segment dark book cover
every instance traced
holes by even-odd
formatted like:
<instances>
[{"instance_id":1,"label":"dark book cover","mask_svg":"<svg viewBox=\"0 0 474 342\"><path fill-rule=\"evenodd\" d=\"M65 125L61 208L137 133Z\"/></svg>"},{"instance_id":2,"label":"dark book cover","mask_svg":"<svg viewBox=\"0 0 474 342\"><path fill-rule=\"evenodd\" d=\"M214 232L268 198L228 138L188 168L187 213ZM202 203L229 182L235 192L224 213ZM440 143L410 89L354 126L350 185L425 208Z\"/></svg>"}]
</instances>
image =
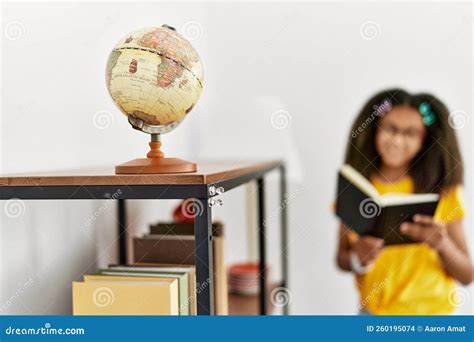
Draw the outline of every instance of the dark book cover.
<instances>
[{"instance_id":1,"label":"dark book cover","mask_svg":"<svg viewBox=\"0 0 474 342\"><path fill-rule=\"evenodd\" d=\"M168 222L170 223L162 222L154 224L150 225L150 234L154 234L167 235L169 234L174 235L194 235L194 223ZM220 222L212 222L212 236L223 236L223 224Z\"/></svg>"},{"instance_id":2,"label":"dark book cover","mask_svg":"<svg viewBox=\"0 0 474 342\"><path fill-rule=\"evenodd\" d=\"M336 207L336 214L346 226L358 233L360 235L369 235L384 239L386 245L412 243L413 241L400 233L400 224L406 221L412 221L414 215L419 214L433 216L436 210L438 204L439 196L435 194L400 194L400 196L373 196L367 194L375 192L375 188L369 189L363 184L354 180L351 173L347 172L339 172L338 181ZM362 177L359 173L356 177Z\"/></svg>"},{"instance_id":3,"label":"dark book cover","mask_svg":"<svg viewBox=\"0 0 474 342\"><path fill-rule=\"evenodd\" d=\"M140 238L136 236L133 240L134 262L147 263L159 263L183 265L195 265L195 249L194 236L176 235L148 235Z\"/></svg>"}]
</instances>

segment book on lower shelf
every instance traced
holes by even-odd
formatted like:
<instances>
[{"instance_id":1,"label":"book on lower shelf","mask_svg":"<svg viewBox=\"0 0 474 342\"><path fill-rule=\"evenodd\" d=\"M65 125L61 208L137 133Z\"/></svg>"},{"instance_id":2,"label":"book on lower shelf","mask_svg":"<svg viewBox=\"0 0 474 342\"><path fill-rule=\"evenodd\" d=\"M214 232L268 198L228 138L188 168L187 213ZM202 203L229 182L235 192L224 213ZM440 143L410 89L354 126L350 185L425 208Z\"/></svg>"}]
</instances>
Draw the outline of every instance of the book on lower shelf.
<instances>
[{"instance_id":1,"label":"book on lower shelf","mask_svg":"<svg viewBox=\"0 0 474 342\"><path fill-rule=\"evenodd\" d=\"M111 280L122 281L137 281L135 280L144 281L159 281L163 279L172 279L178 280L179 313L181 315L190 315L190 304L189 300L190 296L188 292L189 290L189 277L187 273L161 273L161 271L148 271L132 270L116 270L110 269L100 270L98 275L85 275L84 280L93 279L107 281Z\"/></svg>"},{"instance_id":2,"label":"book on lower shelf","mask_svg":"<svg viewBox=\"0 0 474 342\"><path fill-rule=\"evenodd\" d=\"M145 266L150 263L156 263L180 265L186 265L191 267L195 267L195 256L194 225L191 223L174 223L172 222L155 224L150 227L150 233L146 234L141 237L135 237L133 241L133 259L135 264ZM212 224L213 232L212 244L213 252L214 276L214 306L216 315L228 315L228 296L227 273L225 262L223 227L221 223L217 222Z\"/></svg>"},{"instance_id":3,"label":"book on lower shelf","mask_svg":"<svg viewBox=\"0 0 474 342\"><path fill-rule=\"evenodd\" d=\"M73 282L73 315L179 315L179 302L178 279L164 278L158 280L126 279L113 279L99 278L85 276L84 282Z\"/></svg>"},{"instance_id":4,"label":"book on lower shelf","mask_svg":"<svg viewBox=\"0 0 474 342\"><path fill-rule=\"evenodd\" d=\"M196 288L196 283L195 266L191 265L189 266L183 265L179 266L171 264L147 263L138 263L140 264L124 265L110 265L105 274L113 274L117 272L124 272L124 274L139 276L145 273L150 274L149 276L153 276L157 274L161 276L172 273L181 275L185 273L187 281L181 282L180 286L186 286L187 290L183 291L186 300L186 302L182 301L184 305L189 307L189 315L197 315Z\"/></svg>"}]
</instances>

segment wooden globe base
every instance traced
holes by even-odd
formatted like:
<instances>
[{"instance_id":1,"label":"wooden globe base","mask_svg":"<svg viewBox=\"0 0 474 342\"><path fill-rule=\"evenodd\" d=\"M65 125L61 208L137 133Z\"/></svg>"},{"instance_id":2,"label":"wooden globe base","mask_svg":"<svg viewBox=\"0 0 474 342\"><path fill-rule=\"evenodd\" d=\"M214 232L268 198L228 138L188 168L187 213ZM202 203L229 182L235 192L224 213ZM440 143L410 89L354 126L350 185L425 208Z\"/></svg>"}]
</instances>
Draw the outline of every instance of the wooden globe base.
<instances>
[{"instance_id":1,"label":"wooden globe base","mask_svg":"<svg viewBox=\"0 0 474 342\"><path fill-rule=\"evenodd\" d=\"M147 155L147 158L143 158L135 159L125 163L115 166L115 174L151 174L174 173L180 173L193 172L197 171L197 166L195 163L176 158L165 158L163 153L160 150L161 143L158 141L153 141L149 143L150 147L150 150Z\"/></svg>"}]
</instances>

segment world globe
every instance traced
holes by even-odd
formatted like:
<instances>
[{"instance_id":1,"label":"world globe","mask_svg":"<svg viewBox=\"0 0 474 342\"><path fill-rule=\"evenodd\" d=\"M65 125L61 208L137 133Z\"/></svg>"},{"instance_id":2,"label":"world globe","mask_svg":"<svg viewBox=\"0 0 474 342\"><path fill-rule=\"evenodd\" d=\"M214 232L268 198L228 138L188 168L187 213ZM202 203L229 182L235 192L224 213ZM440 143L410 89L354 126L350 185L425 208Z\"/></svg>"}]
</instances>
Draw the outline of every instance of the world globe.
<instances>
[{"instance_id":1,"label":"world globe","mask_svg":"<svg viewBox=\"0 0 474 342\"><path fill-rule=\"evenodd\" d=\"M166 133L175 128L186 116L192 109L198 100L202 90L203 72L201 61L197 53L190 43L172 27L165 25L161 27L144 28L134 31L127 35L116 44L109 56L106 68L106 84L111 97L122 113L126 115L133 127L148 133Z\"/></svg>"},{"instance_id":2,"label":"world globe","mask_svg":"<svg viewBox=\"0 0 474 342\"><path fill-rule=\"evenodd\" d=\"M164 25L160 27L144 28L131 32L117 43L108 57L106 68L106 84L110 95L121 112L126 115L133 128L151 134L150 150L145 158L135 159L115 167L115 173L164 173L193 172L197 170L197 164L176 158L165 158L161 149L161 134L167 133L177 127L194 107L200 96L203 84L203 71L201 61L197 53L190 43L171 26Z\"/></svg>"}]
</instances>

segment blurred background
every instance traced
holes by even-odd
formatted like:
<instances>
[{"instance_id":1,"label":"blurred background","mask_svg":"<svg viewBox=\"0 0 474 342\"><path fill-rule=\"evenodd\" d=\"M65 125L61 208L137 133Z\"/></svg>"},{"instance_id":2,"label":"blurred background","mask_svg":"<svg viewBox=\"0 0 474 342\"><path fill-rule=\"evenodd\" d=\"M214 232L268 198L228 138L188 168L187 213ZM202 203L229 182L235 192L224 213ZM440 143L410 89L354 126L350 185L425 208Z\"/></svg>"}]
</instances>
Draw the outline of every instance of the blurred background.
<instances>
[{"instance_id":1,"label":"blurred background","mask_svg":"<svg viewBox=\"0 0 474 342\"><path fill-rule=\"evenodd\" d=\"M281 158L287 162L289 186L289 268L292 314L355 314L358 301L353 277L336 269L335 260L338 222L329 208L335 195L336 173L342 162L352 120L368 97L383 88L399 86L412 92L427 91L439 96L451 111L458 111L461 122L457 130L466 168L465 200L468 211L464 224L470 247L473 252L472 207L472 110L473 80L472 29L474 17L471 2L452 3L352 2L102 2L4 2L2 6L1 91L1 173L13 173L112 166L145 155L149 136L133 129L112 102L105 85L105 66L109 53L118 40L134 29L147 26L171 25L189 39L200 55L204 66L204 90L196 107L179 128L163 137L163 150L167 155L195 161L225 159L239 160ZM0 272L1 314L69 314L71 310L71 281L117 260L115 205L86 201L27 201L20 217L10 217L0 210L1 268ZM256 255L251 243L248 248L250 214L246 204L254 199L251 185L222 195L224 206L213 210L213 215L225 223L226 259L228 263L251 259ZM268 257L272 278L279 279L278 177L276 173L267 178ZM133 201L129 208L130 234L139 234L147 229L148 224L169 219L176 202ZM459 314L473 314L473 289L472 285L464 290L468 295L458 310Z\"/></svg>"}]
</instances>

